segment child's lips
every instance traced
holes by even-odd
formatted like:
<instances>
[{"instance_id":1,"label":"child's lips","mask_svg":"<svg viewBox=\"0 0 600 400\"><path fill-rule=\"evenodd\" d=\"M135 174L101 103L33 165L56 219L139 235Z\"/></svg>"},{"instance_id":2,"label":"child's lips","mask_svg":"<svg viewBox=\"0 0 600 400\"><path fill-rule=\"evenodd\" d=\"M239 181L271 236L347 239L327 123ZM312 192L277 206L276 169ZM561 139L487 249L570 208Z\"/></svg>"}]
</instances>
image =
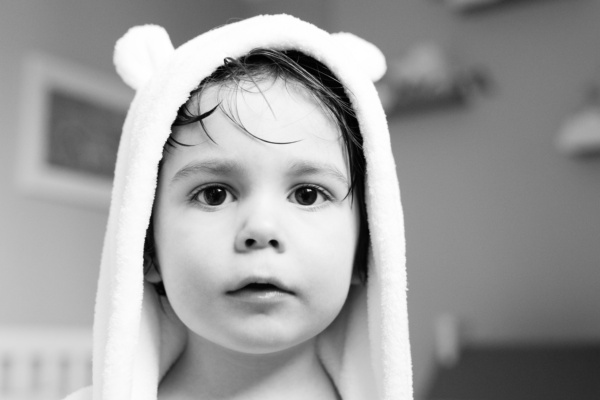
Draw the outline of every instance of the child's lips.
<instances>
[{"instance_id":1,"label":"child's lips","mask_svg":"<svg viewBox=\"0 0 600 400\"><path fill-rule=\"evenodd\" d=\"M282 301L291 296L291 293L273 287L273 288L261 290L262 289L257 290L253 288L245 287L236 291L228 293L230 297L245 303L256 304L277 304Z\"/></svg>"},{"instance_id":2,"label":"child's lips","mask_svg":"<svg viewBox=\"0 0 600 400\"><path fill-rule=\"evenodd\" d=\"M277 279L271 278L261 278L251 277L243 280L237 284L235 286L232 290L228 290L226 294L237 296L273 297L279 295L293 295L294 293L291 289Z\"/></svg>"}]
</instances>

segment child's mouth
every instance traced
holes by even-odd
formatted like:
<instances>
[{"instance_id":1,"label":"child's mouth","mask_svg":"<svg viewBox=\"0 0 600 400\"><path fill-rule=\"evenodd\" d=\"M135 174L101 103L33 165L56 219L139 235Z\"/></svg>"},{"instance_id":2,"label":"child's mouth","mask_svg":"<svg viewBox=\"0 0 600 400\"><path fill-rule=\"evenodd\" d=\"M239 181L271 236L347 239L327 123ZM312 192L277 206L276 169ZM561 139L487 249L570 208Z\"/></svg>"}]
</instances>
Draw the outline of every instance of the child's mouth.
<instances>
[{"instance_id":1,"label":"child's mouth","mask_svg":"<svg viewBox=\"0 0 600 400\"><path fill-rule=\"evenodd\" d=\"M244 290L254 292L261 292L266 291L281 290L280 288L275 285L268 283L252 283L247 285L240 289L238 290Z\"/></svg>"},{"instance_id":2,"label":"child's mouth","mask_svg":"<svg viewBox=\"0 0 600 400\"><path fill-rule=\"evenodd\" d=\"M248 283L242 283L239 288L227 292L227 294L238 298L255 301L255 300L262 301L279 299L288 295L293 295L292 291L286 289L279 285L268 282L252 282Z\"/></svg>"}]
</instances>

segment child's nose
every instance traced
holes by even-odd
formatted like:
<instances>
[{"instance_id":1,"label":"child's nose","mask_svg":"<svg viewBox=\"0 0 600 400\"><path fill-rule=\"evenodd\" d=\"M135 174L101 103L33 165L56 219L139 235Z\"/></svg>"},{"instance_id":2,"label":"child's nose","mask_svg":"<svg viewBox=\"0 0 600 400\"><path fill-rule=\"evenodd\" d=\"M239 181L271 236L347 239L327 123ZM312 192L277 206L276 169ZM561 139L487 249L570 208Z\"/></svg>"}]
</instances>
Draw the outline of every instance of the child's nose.
<instances>
[{"instance_id":1,"label":"child's nose","mask_svg":"<svg viewBox=\"0 0 600 400\"><path fill-rule=\"evenodd\" d=\"M258 240L253 238L249 238L244 241L244 245L246 249L258 248L267 247L271 247L275 249L279 249L280 247L279 240L273 239L269 239L271 240L266 239L264 240L259 238Z\"/></svg>"},{"instance_id":2,"label":"child's nose","mask_svg":"<svg viewBox=\"0 0 600 400\"><path fill-rule=\"evenodd\" d=\"M270 248L278 252L285 252L285 245L279 223L278 218L274 215L273 210L269 210L267 206L260 210L250 210L249 215L243 223L235 238L235 247L237 251L244 252L255 250Z\"/></svg>"},{"instance_id":3,"label":"child's nose","mask_svg":"<svg viewBox=\"0 0 600 400\"><path fill-rule=\"evenodd\" d=\"M284 243L276 233L275 229L266 224L263 226L258 226L251 228L243 228L238 234L235 241L235 249L240 252L245 252L262 249L271 248L277 252L281 252L285 251L285 247Z\"/></svg>"}]
</instances>

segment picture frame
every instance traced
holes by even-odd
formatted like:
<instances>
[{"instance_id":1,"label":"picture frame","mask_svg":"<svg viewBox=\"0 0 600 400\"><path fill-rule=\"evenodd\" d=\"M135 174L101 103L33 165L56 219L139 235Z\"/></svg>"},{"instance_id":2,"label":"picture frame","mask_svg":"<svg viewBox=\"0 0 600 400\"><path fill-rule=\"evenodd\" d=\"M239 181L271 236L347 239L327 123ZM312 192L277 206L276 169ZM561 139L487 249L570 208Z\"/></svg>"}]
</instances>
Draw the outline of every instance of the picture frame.
<instances>
[{"instance_id":1,"label":"picture frame","mask_svg":"<svg viewBox=\"0 0 600 400\"><path fill-rule=\"evenodd\" d=\"M133 91L113 76L47 54L33 53L26 56L24 60L21 112L21 131L19 137L19 147L17 175L18 185L24 194L43 199L60 201L69 204L108 210L115 162L122 128L129 105L133 97Z\"/></svg>"},{"instance_id":2,"label":"picture frame","mask_svg":"<svg viewBox=\"0 0 600 400\"><path fill-rule=\"evenodd\" d=\"M476 12L494 9L503 6L520 5L518 4L530 2L533 0L440 0L451 9L464 14L476 13Z\"/></svg>"}]
</instances>

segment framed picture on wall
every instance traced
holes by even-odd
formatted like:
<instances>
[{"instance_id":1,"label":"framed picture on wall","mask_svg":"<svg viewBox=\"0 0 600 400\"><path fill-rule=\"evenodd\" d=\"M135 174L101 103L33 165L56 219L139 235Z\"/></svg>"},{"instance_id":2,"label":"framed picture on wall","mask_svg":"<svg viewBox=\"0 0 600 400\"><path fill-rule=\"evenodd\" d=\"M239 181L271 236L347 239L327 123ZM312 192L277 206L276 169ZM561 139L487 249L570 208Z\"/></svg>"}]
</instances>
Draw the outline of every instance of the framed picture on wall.
<instances>
[{"instance_id":1,"label":"framed picture on wall","mask_svg":"<svg viewBox=\"0 0 600 400\"><path fill-rule=\"evenodd\" d=\"M529 0L442 0L446 5L452 9L456 10L460 12L469 12L474 11L483 10L497 6L508 5L517 5L521 3L525 3Z\"/></svg>"},{"instance_id":2,"label":"framed picture on wall","mask_svg":"<svg viewBox=\"0 0 600 400\"><path fill-rule=\"evenodd\" d=\"M72 204L108 209L115 161L123 123L133 92L114 76L95 71L55 57L39 54L31 54L26 57L23 72L23 88L21 110L21 127L19 148L18 183L24 193L45 199L58 200Z\"/></svg>"}]
</instances>

